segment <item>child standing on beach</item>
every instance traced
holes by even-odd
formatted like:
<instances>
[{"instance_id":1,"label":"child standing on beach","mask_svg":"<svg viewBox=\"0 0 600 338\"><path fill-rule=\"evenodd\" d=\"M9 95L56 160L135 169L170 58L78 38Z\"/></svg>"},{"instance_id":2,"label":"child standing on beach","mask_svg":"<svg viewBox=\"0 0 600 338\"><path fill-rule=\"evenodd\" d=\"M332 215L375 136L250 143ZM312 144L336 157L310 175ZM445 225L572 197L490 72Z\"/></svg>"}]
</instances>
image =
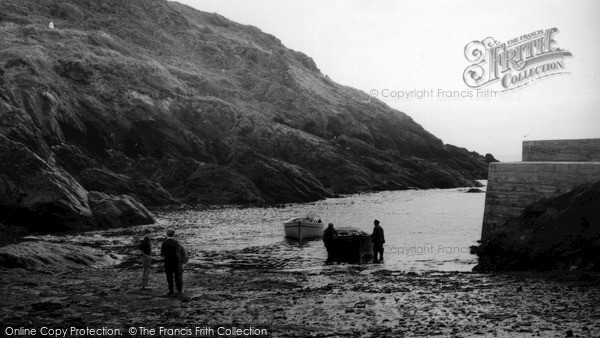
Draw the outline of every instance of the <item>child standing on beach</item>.
<instances>
[{"instance_id":1,"label":"child standing on beach","mask_svg":"<svg viewBox=\"0 0 600 338\"><path fill-rule=\"evenodd\" d=\"M152 253L150 237L147 234L141 242L139 247L142 257L143 270L142 279L142 289L147 289L152 257L151 256Z\"/></svg>"}]
</instances>

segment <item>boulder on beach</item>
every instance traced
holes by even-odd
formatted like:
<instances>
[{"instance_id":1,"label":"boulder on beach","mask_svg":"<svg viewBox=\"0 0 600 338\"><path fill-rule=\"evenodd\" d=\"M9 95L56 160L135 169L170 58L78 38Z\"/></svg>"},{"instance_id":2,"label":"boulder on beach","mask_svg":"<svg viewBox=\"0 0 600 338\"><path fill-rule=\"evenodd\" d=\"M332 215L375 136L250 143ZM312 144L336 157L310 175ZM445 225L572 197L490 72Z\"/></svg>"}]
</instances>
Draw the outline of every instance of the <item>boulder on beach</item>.
<instances>
[{"instance_id":1,"label":"boulder on beach","mask_svg":"<svg viewBox=\"0 0 600 338\"><path fill-rule=\"evenodd\" d=\"M115 263L116 259L98 249L66 243L58 243L39 241L28 241L6 246L0 248L0 267L7 268L16 268L37 269L56 268L60 269L67 268L94 267Z\"/></svg>"},{"instance_id":2,"label":"boulder on beach","mask_svg":"<svg viewBox=\"0 0 600 338\"><path fill-rule=\"evenodd\" d=\"M122 227L136 225L150 224L154 223L154 218L150 212L140 203L133 198L127 195L121 195L117 196L95 191L90 191L88 196L90 208L99 227Z\"/></svg>"},{"instance_id":3,"label":"boulder on beach","mask_svg":"<svg viewBox=\"0 0 600 338\"><path fill-rule=\"evenodd\" d=\"M571 269L600 271L600 181L593 184L577 186L569 192L550 198L544 198L528 206L519 217L510 220L474 249L479 259L479 264L475 267L475 271L532 270L561 270Z\"/></svg>"}]
</instances>

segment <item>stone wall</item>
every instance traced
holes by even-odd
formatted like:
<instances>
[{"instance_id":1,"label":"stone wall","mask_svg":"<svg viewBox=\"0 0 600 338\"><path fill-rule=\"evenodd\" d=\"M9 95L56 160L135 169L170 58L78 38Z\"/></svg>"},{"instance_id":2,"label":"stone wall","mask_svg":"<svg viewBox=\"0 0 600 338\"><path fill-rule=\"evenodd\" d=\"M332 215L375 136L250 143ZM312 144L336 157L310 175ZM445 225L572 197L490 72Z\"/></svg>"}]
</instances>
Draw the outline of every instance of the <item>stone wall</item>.
<instances>
[{"instance_id":1,"label":"stone wall","mask_svg":"<svg viewBox=\"0 0 600 338\"><path fill-rule=\"evenodd\" d=\"M527 141L523 144L523 162L502 162L490 163L482 232L482 240L509 219L519 216L526 206L544 197L551 197L569 191L576 185L595 182L600 180L600 139L585 139L581 140ZM576 159L581 161L566 161L569 159Z\"/></svg>"},{"instance_id":2,"label":"stone wall","mask_svg":"<svg viewBox=\"0 0 600 338\"><path fill-rule=\"evenodd\" d=\"M558 161L585 162L600 161L600 139L574 139L572 140L550 140L524 141L522 148L522 161L526 162L531 161Z\"/></svg>"}]
</instances>

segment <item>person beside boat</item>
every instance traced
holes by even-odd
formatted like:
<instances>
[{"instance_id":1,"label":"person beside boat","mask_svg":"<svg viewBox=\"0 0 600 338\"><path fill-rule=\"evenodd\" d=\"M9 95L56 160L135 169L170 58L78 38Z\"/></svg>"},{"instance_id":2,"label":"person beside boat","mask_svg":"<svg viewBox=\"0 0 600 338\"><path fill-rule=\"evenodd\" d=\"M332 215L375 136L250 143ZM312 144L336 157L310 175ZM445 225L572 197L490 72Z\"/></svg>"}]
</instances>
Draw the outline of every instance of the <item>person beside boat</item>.
<instances>
[{"instance_id":1,"label":"person beside boat","mask_svg":"<svg viewBox=\"0 0 600 338\"><path fill-rule=\"evenodd\" d=\"M327 228L323 231L323 233L322 237L324 245L327 251L327 258L326 263L331 263L332 259L333 243L338 234L335 228L334 227L333 223L329 223Z\"/></svg>"},{"instance_id":2,"label":"person beside boat","mask_svg":"<svg viewBox=\"0 0 600 338\"><path fill-rule=\"evenodd\" d=\"M373 242L373 247L374 263L378 263L383 262L383 254L384 250L383 245L385 242L384 232L383 228L379 225L380 223L378 220L374 220L374 227L373 232L371 236L372 244Z\"/></svg>"}]
</instances>

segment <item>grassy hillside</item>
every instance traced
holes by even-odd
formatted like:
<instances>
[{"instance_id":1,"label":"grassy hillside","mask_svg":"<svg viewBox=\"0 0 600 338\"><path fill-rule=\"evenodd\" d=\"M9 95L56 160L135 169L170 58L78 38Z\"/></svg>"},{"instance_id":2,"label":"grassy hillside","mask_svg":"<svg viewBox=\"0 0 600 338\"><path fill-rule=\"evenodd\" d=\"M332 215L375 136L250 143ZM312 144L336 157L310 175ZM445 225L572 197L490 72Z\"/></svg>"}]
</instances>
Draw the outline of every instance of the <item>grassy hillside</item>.
<instances>
[{"instance_id":1,"label":"grassy hillside","mask_svg":"<svg viewBox=\"0 0 600 338\"><path fill-rule=\"evenodd\" d=\"M487 164L484 157L461 148L446 145L407 116L360 91L337 84L321 73L311 58L302 53L288 49L276 38L253 27L235 23L217 14L204 13L178 3L159 0L71 0L65 1L31 0L15 1L0 0L0 134L25 146L51 165L62 168L89 189L110 185L110 190L135 195L130 186L151 187L162 194L161 200L172 201L163 188L177 200L192 203L249 203L307 201L343 193L373 190L467 186L486 176ZM79 177L87 169L84 183ZM47 27L52 19L55 29ZM105 173L96 177L89 172Z\"/></svg>"}]
</instances>

